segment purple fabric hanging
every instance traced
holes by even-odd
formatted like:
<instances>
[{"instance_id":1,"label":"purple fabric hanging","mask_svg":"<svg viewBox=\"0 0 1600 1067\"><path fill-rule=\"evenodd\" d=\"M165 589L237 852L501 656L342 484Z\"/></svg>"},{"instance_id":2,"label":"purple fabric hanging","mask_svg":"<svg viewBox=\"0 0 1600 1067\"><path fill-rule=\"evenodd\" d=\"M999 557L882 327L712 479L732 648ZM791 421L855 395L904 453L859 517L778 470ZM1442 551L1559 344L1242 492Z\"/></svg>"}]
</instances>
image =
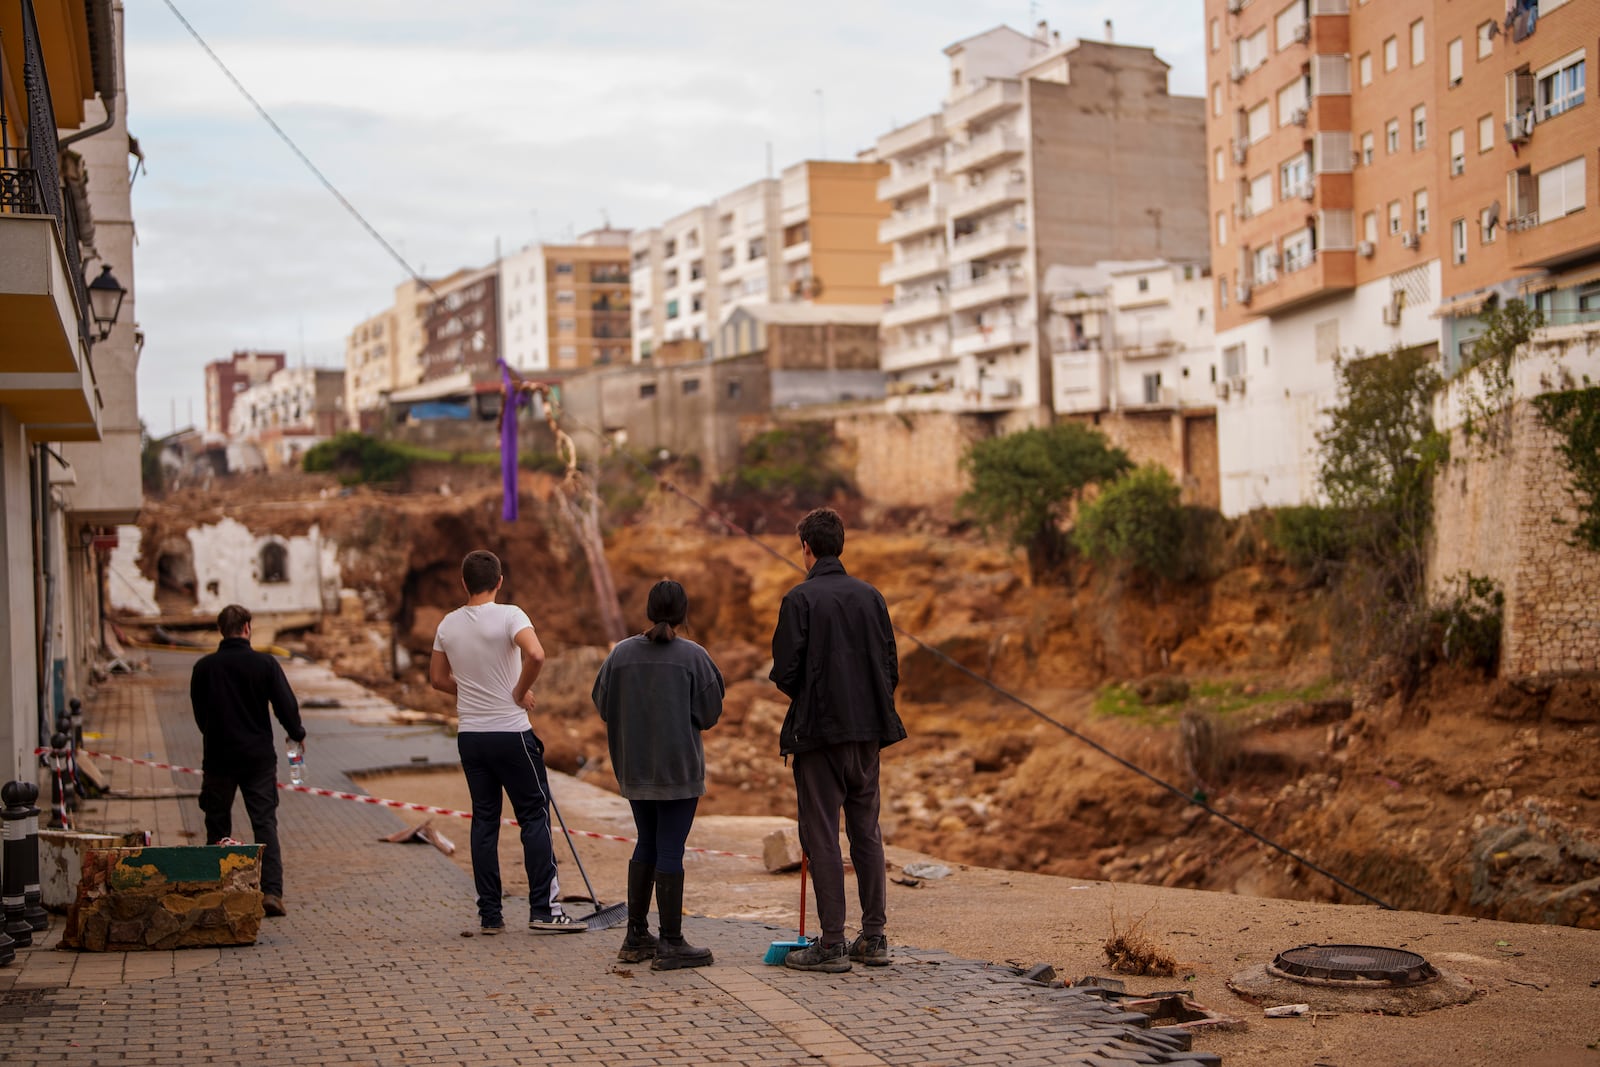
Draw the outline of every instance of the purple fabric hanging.
<instances>
[{"instance_id":1,"label":"purple fabric hanging","mask_svg":"<svg viewBox=\"0 0 1600 1067\"><path fill-rule=\"evenodd\" d=\"M504 521L515 522L519 517L518 486L517 409L519 394L514 390L509 367L501 360L503 395L501 419L501 459L503 490L503 503L502 516Z\"/></svg>"}]
</instances>

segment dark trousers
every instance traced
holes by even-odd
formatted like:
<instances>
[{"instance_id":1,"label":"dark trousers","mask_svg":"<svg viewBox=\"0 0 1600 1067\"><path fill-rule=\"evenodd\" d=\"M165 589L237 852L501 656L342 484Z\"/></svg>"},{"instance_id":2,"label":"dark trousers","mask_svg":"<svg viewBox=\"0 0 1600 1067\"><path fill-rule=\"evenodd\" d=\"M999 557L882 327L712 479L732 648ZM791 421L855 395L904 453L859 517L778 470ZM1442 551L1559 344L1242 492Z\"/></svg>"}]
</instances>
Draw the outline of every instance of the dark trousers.
<instances>
[{"instance_id":1,"label":"dark trousers","mask_svg":"<svg viewBox=\"0 0 1600 1067\"><path fill-rule=\"evenodd\" d=\"M283 896L283 866L277 830L278 791L276 787L276 753L266 758L237 765L209 762L203 766L199 805L204 814L207 842L213 844L232 836L232 813L236 791L241 795L251 824L254 841L262 846L260 887L265 895Z\"/></svg>"},{"instance_id":2,"label":"dark trousers","mask_svg":"<svg viewBox=\"0 0 1600 1067\"><path fill-rule=\"evenodd\" d=\"M808 859L823 944L843 942L846 910L843 863L838 841L841 806L858 886L861 909L861 933L871 936L883 936L886 920L886 869L879 819L879 747L876 741L835 745L793 756L793 767L798 800L799 837Z\"/></svg>"},{"instance_id":3,"label":"dark trousers","mask_svg":"<svg viewBox=\"0 0 1600 1067\"><path fill-rule=\"evenodd\" d=\"M650 865L659 873L682 873L686 840L692 826L699 797L654 801L630 800L637 832L637 844L632 856L633 861Z\"/></svg>"},{"instance_id":4,"label":"dark trousers","mask_svg":"<svg viewBox=\"0 0 1600 1067\"><path fill-rule=\"evenodd\" d=\"M559 891L550 830L547 774L542 758L544 747L531 729L523 732L465 732L458 734L458 750L471 797L472 815L470 835L473 872L481 923L492 926L502 923L502 888L498 848L503 791L510 800L519 827L529 889L530 919L546 919L561 910L556 902Z\"/></svg>"}]
</instances>

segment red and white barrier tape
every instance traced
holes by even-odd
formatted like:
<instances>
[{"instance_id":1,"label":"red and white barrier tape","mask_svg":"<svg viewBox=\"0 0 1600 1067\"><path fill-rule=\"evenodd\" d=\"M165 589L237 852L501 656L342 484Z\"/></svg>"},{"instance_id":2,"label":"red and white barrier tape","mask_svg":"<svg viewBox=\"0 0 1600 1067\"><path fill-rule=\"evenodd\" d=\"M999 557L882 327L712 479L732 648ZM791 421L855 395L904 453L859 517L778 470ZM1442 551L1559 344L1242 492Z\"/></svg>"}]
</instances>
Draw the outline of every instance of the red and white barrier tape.
<instances>
[{"instance_id":1,"label":"red and white barrier tape","mask_svg":"<svg viewBox=\"0 0 1600 1067\"><path fill-rule=\"evenodd\" d=\"M470 819L471 813L457 810L321 788L277 782L277 787L281 790L399 809ZM202 775L202 770L174 764L88 750L80 750L82 754L94 758L194 775ZM568 835L635 845L635 839L585 830L567 829ZM759 857L728 851L688 846L685 851L705 855L755 860ZM519 825L513 818L501 818L501 824L514 827ZM49 748L38 748L33 751L36 756L50 754Z\"/></svg>"}]
</instances>

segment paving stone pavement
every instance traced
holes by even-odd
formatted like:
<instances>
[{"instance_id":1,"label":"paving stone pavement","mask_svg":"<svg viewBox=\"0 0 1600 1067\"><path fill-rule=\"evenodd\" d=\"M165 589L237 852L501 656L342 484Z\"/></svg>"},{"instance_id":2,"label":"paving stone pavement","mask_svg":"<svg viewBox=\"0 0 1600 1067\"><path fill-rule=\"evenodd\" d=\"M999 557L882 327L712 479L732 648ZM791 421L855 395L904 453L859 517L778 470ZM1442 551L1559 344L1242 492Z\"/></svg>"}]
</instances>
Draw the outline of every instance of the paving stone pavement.
<instances>
[{"instance_id":1,"label":"paving stone pavement","mask_svg":"<svg viewBox=\"0 0 1600 1067\"><path fill-rule=\"evenodd\" d=\"M280 808L289 916L265 921L256 946L162 953L82 954L51 951L62 926L58 916L47 939L0 970L0 1060L9 1065L182 1064L816 1064L858 1067L881 1064L1198 1065L1220 1063L1215 1055L1189 1049L1189 1033L1158 1027L1078 990L1053 990L1022 982L1006 970L940 952L897 947L893 966L818 976L761 964L767 945L793 933L755 922L687 918L686 935L717 952L713 967L665 973L614 962L620 930L558 937L512 928L502 937L463 936L476 926L470 879L434 848L377 843L403 823L390 809L286 792ZM113 679L85 710L99 750L197 766L200 751L186 696L191 655L152 653L153 674ZM455 758L453 741L439 731L392 726L338 709L308 709L308 784L355 791L347 771ZM192 797L163 797L84 805L81 826L152 817L162 845L200 841L201 817ZM193 793L194 777L138 768L117 771L116 790ZM236 836L249 833L241 806L236 816Z\"/></svg>"}]
</instances>

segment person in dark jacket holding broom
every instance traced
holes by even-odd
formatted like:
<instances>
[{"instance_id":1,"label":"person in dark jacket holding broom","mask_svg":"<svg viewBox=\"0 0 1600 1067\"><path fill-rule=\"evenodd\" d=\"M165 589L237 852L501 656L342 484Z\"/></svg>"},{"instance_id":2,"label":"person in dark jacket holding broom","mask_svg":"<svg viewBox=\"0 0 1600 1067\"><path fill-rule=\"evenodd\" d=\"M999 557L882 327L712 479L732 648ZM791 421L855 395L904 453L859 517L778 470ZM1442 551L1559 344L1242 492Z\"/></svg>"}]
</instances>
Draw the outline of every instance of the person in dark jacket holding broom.
<instances>
[{"instance_id":1,"label":"person in dark jacket holding broom","mask_svg":"<svg viewBox=\"0 0 1600 1067\"><path fill-rule=\"evenodd\" d=\"M780 734L780 753L793 757L801 845L808 858L822 933L815 945L789 952L784 964L792 969L829 972L849 971L854 960L873 967L890 961L886 934L886 872L879 818L879 750L907 737L893 701L899 678L896 642L885 600L871 584L850 576L839 559L844 543L844 522L832 508L816 508L799 521L797 531L808 576L784 596L772 641L773 667L769 678L792 700ZM845 898L843 866L838 840L841 807L857 879L862 914L860 936L848 945L845 940Z\"/></svg>"},{"instance_id":2,"label":"person in dark jacket holding broom","mask_svg":"<svg viewBox=\"0 0 1600 1067\"><path fill-rule=\"evenodd\" d=\"M593 688L593 701L607 727L610 758L623 797L630 801L637 830L637 843L628 869L628 929L617 958L625 963L650 960L653 971L705 966L713 962L712 950L689 945L682 936L683 856L699 799L705 792L705 764L701 733L715 725L721 715L725 681L708 653L698 644L677 634L688 614L688 598L679 582L663 579L649 591L646 614L653 625L646 633L619 642L603 663ZM647 917L653 888L659 915L660 940L650 935Z\"/></svg>"}]
</instances>

